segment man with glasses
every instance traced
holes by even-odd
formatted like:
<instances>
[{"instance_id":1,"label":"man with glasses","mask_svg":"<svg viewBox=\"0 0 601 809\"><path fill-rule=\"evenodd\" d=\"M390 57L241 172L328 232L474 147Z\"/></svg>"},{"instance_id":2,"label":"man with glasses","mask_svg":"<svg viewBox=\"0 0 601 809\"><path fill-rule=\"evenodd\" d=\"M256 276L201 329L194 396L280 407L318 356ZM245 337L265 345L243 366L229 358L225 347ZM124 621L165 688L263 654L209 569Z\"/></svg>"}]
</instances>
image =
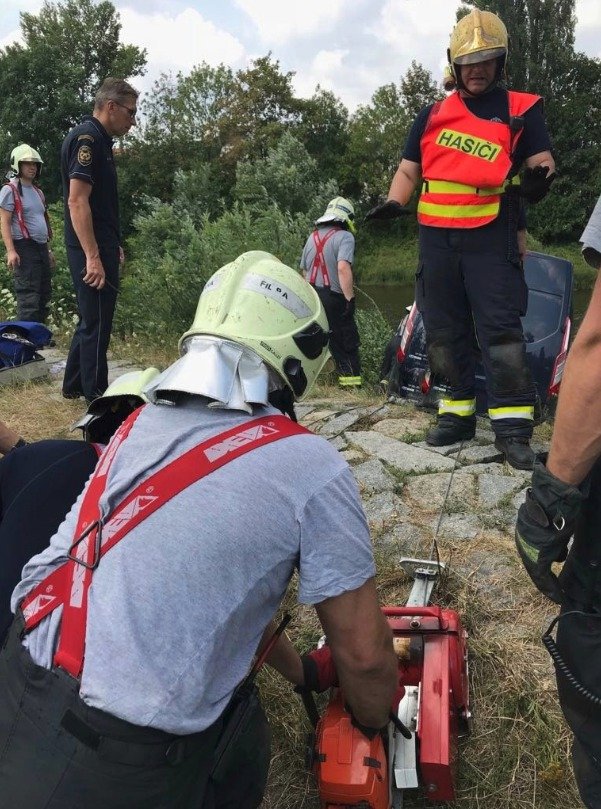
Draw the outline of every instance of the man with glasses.
<instances>
[{"instance_id":1,"label":"man with glasses","mask_svg":"<svg viewBox=\"0 0 601 809\"><path fill-rule=\"evenodd\" d=\"M135 122L138 92L123 79L107 78L97 92L92 116L85 116L82 122L70 131L63 142L61 154L61 169L65 207L65 240L68 261L77 297L79 317L68 356L63 383L63 397L68 398L84 397L89 403L108 387L106 354L109 344L119 282L119 266L123 258L120 237L117 179L113 156L113 138L125 136Z\"/></svg>"}]
</instances>

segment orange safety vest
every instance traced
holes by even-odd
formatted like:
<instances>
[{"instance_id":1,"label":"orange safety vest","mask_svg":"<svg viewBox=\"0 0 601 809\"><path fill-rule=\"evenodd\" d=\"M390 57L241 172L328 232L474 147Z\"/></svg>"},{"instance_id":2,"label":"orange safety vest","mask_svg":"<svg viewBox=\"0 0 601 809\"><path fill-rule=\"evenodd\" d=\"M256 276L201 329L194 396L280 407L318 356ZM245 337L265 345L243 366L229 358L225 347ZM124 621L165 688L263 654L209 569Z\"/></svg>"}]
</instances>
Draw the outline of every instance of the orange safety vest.
<instances>
[{"instance_id":1,"label":"orange safety vest","mask_svg":"<svg viewBox=\"0 0 601 809\"><path fill-rule=\"evenodd\" d=\"M423 186L417 209L418 222L423 225L456 228L474 228L490 223L498 216L501 196L509 183L520 183L518 178L508 179L512 166L512 155L522 130L512 131L509 124L477 118L468 108L457 90L438 104L434 105L421 140ZM509 116L522 116L540 100L540 96L508 90Z\"/></svg>"}]
</instances>

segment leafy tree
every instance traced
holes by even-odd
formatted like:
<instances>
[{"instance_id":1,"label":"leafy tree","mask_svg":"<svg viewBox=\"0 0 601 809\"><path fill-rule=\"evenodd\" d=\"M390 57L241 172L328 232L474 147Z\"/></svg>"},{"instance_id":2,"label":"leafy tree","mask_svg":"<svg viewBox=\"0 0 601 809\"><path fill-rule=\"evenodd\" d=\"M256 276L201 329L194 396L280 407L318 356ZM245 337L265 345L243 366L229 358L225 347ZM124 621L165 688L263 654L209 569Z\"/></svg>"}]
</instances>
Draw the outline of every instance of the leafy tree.
<instances>
[{"instance_id":1,"label":"leafy tree","mask_svg":"<svg viewBox=\"0 0 601 809\"><path fill-rule=\"evenodd\" d=\"M412 122L419 112L425 107L435 101L443 98L444 96L439 84L434 80L430 71L425 68L419 63L413 60L405 75L401 77L400 86L400 96L401 102L409 118Z\"/></svg>"},{"instance_id":2,"label":"leafy tree","mask_svg":"<svg viewBox=\"0 0 601 809\"><path fill-rule=\"evenodd\" d=\"M280 210L292 213L306 213L315 209L319 210L339 191L336 182L325 180L315 159L309 155L305 147L291 133L285 133L276 146L270 149L266 157L252 162L247 161L238 163L236 184L234 195L237 200L263 210L273 202L277 204Z\"/></svg>"},{"instance_id":3,"label":"leafy tree","mask_svg":"<svg viewBox=\"0 0 601 809\"><path fill-rule=\"evenodd\" d=\"M220 161L233 166L241 159L262 157L266 155L270 147L274 146L286 129L299 121L301 105L294 96L292 88L293 72L281 73L278 60L272 61L271 54L255 59L249 68L238 71L227 99L223 100L216 124L221 145Z\"/></svg>"},{"instance_id":4,"label":"leafy tree","mask_svg":"<svg viewBox=\"0 0 601 809\"><path fill-rule=\"evenodd\" d=\"M333 93L318 86L313 96L309 99L300 101L300 121L294 132L310 154L317 161L322 177L330 177L339 178L343 176L349 139L349 119L348 110Z\"/></svg>"},{"instance_id":5,"label":"leafy tree","mask_svg":"<svg viewBox=\"0 0 601 809\"><path fill-rule=\"evenodd\" d=\"M355 196L371 200L386 193L395 170L398 165L402 146L407 134L410 120L403 104L400 90L395 84L387 84L377 89L372 97L370 105L359 106L350 122L350 140L348 152L348 163L354 174L354 185L349 177L345 178L345 184L350 187Z\"/></svg>"},{"instance_id":6,"label":"leafy tree","mask_svg":"<svg viewBox=\"0 0 601 809\"><path fill-rule=\"evenodd\" d=\"M351 120L350 129L350 141L347 161L353 171L356 185L354 190L356 195L369 202L385 194L399 162L403 146L414 118L423 107L441 97L441 92L430 72L414 60L398 85L388 84L376 89L369 106L360 106Z\"/></svg>"},{"instance_id":7,"label":"leafy tree","mask_svg":"<svg viewBox=\"0 0 601 809\"><path fill-rule=\"evenodd\" d=\"M46 0L39 14L21 13L21 31L24 44L10 45L0 51L0 153L7 154L18 142L27 142L39 150L44 160L44 183L49 199L56 199L60 192L59 152L62 139L70 127L91 110L94 94L105 77L111 75L124 78L140 75L143 71L147 52L131 45L124 45L119 42L121 26L115 7L107 0L96 4L91 0L67 0L53 4Z\"/></svg>"}]
</instances>

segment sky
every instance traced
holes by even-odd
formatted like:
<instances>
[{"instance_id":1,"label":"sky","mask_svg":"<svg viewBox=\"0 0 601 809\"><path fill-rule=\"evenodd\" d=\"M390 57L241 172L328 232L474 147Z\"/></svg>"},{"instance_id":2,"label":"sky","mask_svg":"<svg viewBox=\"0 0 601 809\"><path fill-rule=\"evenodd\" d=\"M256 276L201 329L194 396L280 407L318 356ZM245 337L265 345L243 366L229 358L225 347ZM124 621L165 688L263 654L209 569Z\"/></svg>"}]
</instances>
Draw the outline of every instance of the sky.
<instances>
[{"instance_id":1,"label":"sky","mask_svg":"<svg viewBox=\"0 0 601 809\"><path fill-rule=\"evenodd\" d=\"M377 87L392 82L397 83L413 60L420 62L438 79L442 77L448 39L459 3L452 0L306 0L299 2L279 0L112 0L122 23L121 41L147 49L147 73L131 82L143 93L150 92L154 81L162 72L187 74L196 65L206 62L213 66L224 63L236 70L247 66L252 59L271 53L285 72L294 71L293 85L297 96L310 97L318 85L333 92L353 112L359 104L368 104ZM594 57L601 57L601 2L597 0L576 0L576 49ZM43 0L1 0L0 47L20 39L19 12L38 13Z\"/></svg>"}]
</instances>

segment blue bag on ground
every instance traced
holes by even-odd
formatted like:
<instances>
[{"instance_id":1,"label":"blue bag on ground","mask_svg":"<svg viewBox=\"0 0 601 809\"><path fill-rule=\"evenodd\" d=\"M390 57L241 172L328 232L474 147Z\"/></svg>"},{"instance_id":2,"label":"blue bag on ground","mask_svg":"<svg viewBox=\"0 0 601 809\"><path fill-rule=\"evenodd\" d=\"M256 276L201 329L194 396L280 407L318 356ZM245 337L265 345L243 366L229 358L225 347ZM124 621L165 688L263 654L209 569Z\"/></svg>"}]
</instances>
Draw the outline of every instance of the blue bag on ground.
<instances>
[{"instance_id":1,"label":"blue bag on ground","mask_svg":"<svg viewBox=\"0 0 601 809\"><path fill-rule=\"evenodd\" d=\"M22 321L1 321L0 326L0 369L16 367L41 358L37 353L37 350L49 344L52 337L51 331L44 325L38 322Z\"/></svg>"}]
</instances>

